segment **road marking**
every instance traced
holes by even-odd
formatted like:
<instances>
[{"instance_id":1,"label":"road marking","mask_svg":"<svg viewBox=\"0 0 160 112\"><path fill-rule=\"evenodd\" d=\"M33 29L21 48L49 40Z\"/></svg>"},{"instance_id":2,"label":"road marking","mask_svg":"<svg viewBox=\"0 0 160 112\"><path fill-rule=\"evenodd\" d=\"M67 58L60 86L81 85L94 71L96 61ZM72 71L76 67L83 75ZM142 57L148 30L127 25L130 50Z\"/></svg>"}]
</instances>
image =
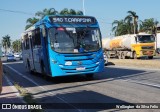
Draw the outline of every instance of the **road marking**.
<instances>
[{"instance_id":1,"label":"road marking","mask_svg":"<svg viewBox=\"0 0 160 112\"><path fill-rule=\"evenodd\" d=\"M6 64L4 64L5 66L9 68L15 72L20 76L26 79L34 84L42 89L42 90L47 91L47 89L45 89L45 88L41 86L37 83L31 79L29 77L25 76L13 68L9 66ZM82 111L73 105L69 103L63 99L57 96L54 97L56 97L65 103L69 105L80 112L82 112ZM56 95L52 92L47 92L51 95Z\"/></svg>"},{"instance_id":2,"label":"road marking","mask_svg":"<svg viewBox=\"0 0 160 112\"><path fill-rule=\"evenodd\" d=\"M154 71L160 71L160 69L156 69L146 68L138 68L134 67L122 66L115 65L111 65L109 66L104 67L107 68L117 68L130 69L141 70Z\"/></svg>"},{"instance_id":3,"label":"road marking","mask_svg":"<svg viewBox=\"0 0 160 112\"><path fill-rule=\"evenodd\" d=\"M121 80L134 83L146 85L154 87L160 88L160 84L151 83L147 82L141 82L137 80L125 79L123 79Z\"/></svg>"},{"instance_id":4,"label":"road marking","mask_svg":"<svg viewBox=\"0 0 160 112\"><path fill-rule=\"evenodd\" d=\"M3 62L4 65L8 64L6 65L10 64L19 63L23 63L23 61L20 61L16 62Z\"/></svg>"}]
</instances>

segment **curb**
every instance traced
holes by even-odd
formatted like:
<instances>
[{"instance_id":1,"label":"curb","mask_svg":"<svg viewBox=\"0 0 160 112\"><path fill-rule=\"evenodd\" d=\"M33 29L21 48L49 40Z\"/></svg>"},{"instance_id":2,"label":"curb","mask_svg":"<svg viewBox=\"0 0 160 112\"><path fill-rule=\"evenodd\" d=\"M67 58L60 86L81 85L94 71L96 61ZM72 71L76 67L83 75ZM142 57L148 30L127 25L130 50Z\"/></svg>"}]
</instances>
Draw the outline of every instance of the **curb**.
<instances>
[{"instance_id":1,"label":"curb","mask_svg":"<svg viewBox=\"0 0 160 112\"><path fill-rule=\"evenodd\" d=\"M18 98L23 102L21 103L25 103L26 105L26 103L23 99L23 97L21 96L19 92L13 84L5 74L3 72L3 76L9 85L11 86L12 90L16 91L16 93L14 93L17 97Z\"/></svg>"}]
</instances>

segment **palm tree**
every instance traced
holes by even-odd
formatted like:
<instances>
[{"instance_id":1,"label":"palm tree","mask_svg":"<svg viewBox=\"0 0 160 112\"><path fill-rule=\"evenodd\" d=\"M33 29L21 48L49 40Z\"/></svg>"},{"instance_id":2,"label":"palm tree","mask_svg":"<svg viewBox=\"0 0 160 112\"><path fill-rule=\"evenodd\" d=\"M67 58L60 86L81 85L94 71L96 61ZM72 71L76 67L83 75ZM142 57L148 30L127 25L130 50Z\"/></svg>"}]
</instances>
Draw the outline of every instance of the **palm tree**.
<instances>
[{"instance_id":1,"label":"palm tree","mask_svg":"<svg viewBox=\"0 0 160 112\"><path fill-rule=\"evenodd\" d=\"M117 36L119 25L120 27L121 22L117 20L114 20L113 24L112 22L112 32L115 32L115 36Z\"/></svg>"},{"instance_id":2,"label":"palm tree","mask_svg":"<svg viewBox=\"0 0 160 112\"><path fill-rule=\"evenodd\" d=\"M84 15L82 11L77 11L76 14L79 15Z\"/></svg>"},{"instance_id":3,"label":"palm tree","mask_svg":"<svg viewBox=\"0 0 160 112\"><path fill-rule=\"evenodd\" d=\"M138 32L138 22L137 24L138 20L138 15L135 13L137 12L131 11L126 12L130 14L125 17L125 21L127 21L131 24L132 22L133 25L133 27L134 31L133 29L134 34L137 34Z\"/></svg>"},{"instance_id":4,"label":"palm tree","mask_svg":"<svg viewBox=\"0 0 160 112\"><path fill-rule=\"evenodd\" d=\"M58 10L57 12L54 8L46 9L46 7L43 11L39 11L34 15L40 17L41 20L44 16L49 15L53 15L58 14ZM60 14L63 15L83 15L83 12L81 11L75 11L74 9L70 9L64 8L61 12L60 10ZM32 26L33 25L38 21L39 21L39 19L35 17L31 18L28 18L26 22L27 24L25 28L25 30Z\"/></svg>"},{"instance_id":5,"label":"palm tree","mask_svg":"<svg viewBox=\"0 0 160 112\"><path fill-rule=\"evenodd\" d=\"M46 9L46 8L42 11L38 11L35 15L40 17L41 18L42 18L47 15L53 15L58 14L58 10L57 12L54 8Z\"/></svg>"},{"instance_id":6,"label":"palm tree","mask_svg":"<svg viewBox=\"0 0 160 112\"><path fill-rule=\"evenodd\" d=\"M159 22L155 20L153 19L155 18L149 18L151 19L146 19L143 21L141 21L140 27L140 31L143 31L148 32L152 34L156 34L156 28Z\"/></svg>"},{"instance_id":7,"label":"palm tree","mask_svg":"<svg viewBox=\"0 0 160 112\"><path fill-rule=\"evenodd\" d=\"M20 40L16 40L12 42L12 47L15 53L16 52L20 52L21 50L21 41Z\"/></svg>"},{"instance_id":8,"label":"palm tree","mask_svg":"<svg viewBox=\"0 0 160 112\"><path fill-rule=\"evenodd\" d=\"M124 35L129 33L129 27L128 29L129 25L123 20L119 20L121 21L116 20L112 23L113 29L112 27L112 32L115 32L115 36Z\"/></svg>"},{"instance_id":9,"label":"palm tree","mask_svg":"<svg viewBox=\"0 0 160 112\"><path fill-rule=\"evenodd\" d=\"M26 29L27 29L33 25L38 21L40 20L34 17L32 18L28 18L26 22L27 24L25 28Z\"/></svg>"},{"instance_id":10,"label":"palm tree","mask_svg":"<svg viewBox=\"0 0 160 112\"><path fill-rule=\"evenodd\" d=\"M76 11L73 9L64 8L64 9L60 11L60 14L63 15L83 15L83 12L81 11Z\"/></svg>"},{"instance_id":11,"label":"palm tree","mask_svg":"<svg viewBox=\"0 0 160 112\"><path fill-rule=\"evenodd\" d=\"M5 35L7 36L1 37L3 38L2 41L2 46L3 46L5 50L5 55L7 53L7 49L11 47L11 40L9 35Z\"/></svg>"}]
</instances>

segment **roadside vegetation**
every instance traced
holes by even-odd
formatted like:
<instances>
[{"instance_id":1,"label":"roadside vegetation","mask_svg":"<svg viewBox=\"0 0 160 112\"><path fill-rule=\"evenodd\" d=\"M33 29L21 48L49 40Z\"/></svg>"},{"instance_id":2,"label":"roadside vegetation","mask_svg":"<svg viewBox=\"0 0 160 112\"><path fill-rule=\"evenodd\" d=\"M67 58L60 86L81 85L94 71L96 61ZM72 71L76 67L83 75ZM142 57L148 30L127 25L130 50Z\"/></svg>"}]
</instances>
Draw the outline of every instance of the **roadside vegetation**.
<instances>
[{"instance_id":1,"label":"roadside vegetation","mask_svg":"<svg viewBox=\"0 0 160 112\"><path fill-rule=\"evenodd\" d=\"M138 60L128 59L122 60L124 59L108 59L108 63L109 61L108 65L124 66L131 67L143 68L156 69L160 69L160 61L158 60L148 60L144 59Z\"/></svg>"},{"instance_id":2,"label":"roadside vegetation","mask_svg":"<svg viewBox=\"0 0 160 112\"><path fill-rule=\"evenodd\" d=\"M19 39L17 40L16 40L12 42L12 48L14 52L20 52L21 50L21 40Z\"/></svg>"},{"instance_id":3,"label":"roadside vegetation","mask_svg":"<svg viewBox=\"0 0 160 112\"><path fill-rule=\"evenodd\" d=\"M31 93L30 93L23 87L17 82L12 82L12 83L16 88L18 91L20 95L21 97L22 95L23 100L28 104L36 105L37 103L37 102L33 97ZM10 76L10 72L6 69L9 69L5 67L4 66L3 71L5 74L6 75L9 77ZM30 110L30 112L43 112L43 110L37 109L34 109Z\"/></svg>"},{"instance_id":4,"label":"roadside vegetation","mask_svg":"<svg viewBox=\"0 0 160 112\"><path fill-rule=\"evenodd\" d=\"M43 11L39 11L35 13L35 17L31 18L28 18L26 21L27 25L26 25L25 29L27 29L33 25L38 21L44 17L44 16L49 15L56 15L54 14L63 15L83 15L83 12L81 11L77 11L73 9L64 8L64 9L58 12L58 11L53 8L46 9L46 7Z\"/></svg>"},{"instance_id":5,"label":"roadside vegetation","mask_svg":"<svg viewBox=\"0 0 160 112\"><path fill-rule=\"evenodd\" d=\"M125 17L123 18L125 19L118 20L114 20L112 24L112 32L114 32L114 35L117 36L128 34L136 34L140 32L144 32L152 34L156 34L156 30L157 30L156 28L159 22L153 18L146 19L142 20L139 20L139 17L136 12L132 11L128 11L127 13L129 14Z\"/></svg>"},{"instance_id":6,"label":"roadside vegetation","mask_svg":"<svg viewBox=\"0 0 160 112\"><path fill-rule=\"evenodd\" d=\"M2 38L2 47L3 47L5 51L5 55L7 52L7 51L11 46L11 39L9 38L12 38L8 35L7 35L3 37Z\"/></svg>"}]
</instances>

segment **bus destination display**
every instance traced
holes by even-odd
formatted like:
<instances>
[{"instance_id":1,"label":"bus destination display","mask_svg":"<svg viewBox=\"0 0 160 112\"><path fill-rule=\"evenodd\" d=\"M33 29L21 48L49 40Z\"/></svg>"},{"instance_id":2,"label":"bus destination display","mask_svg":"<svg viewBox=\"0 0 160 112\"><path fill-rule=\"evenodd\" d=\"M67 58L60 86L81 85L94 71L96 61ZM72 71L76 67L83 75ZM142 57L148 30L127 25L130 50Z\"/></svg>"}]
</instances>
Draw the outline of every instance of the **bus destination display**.
<instances>
[{"instance_id":1,"label":"bus destination display","mask_svg":"<svg viewBox=\"0 0 160 112\"><path fill-rule=\"evenodd\" d=\"M73 16L69 17L67 16L63 17L59 17L57 16L55 17L50 17L50 19L52 22L53 23L73 23L77 24L75 23L80 24L90 24L95 23L95 19L91 17L71 17Z\"/></svg>"}]
</instances>

